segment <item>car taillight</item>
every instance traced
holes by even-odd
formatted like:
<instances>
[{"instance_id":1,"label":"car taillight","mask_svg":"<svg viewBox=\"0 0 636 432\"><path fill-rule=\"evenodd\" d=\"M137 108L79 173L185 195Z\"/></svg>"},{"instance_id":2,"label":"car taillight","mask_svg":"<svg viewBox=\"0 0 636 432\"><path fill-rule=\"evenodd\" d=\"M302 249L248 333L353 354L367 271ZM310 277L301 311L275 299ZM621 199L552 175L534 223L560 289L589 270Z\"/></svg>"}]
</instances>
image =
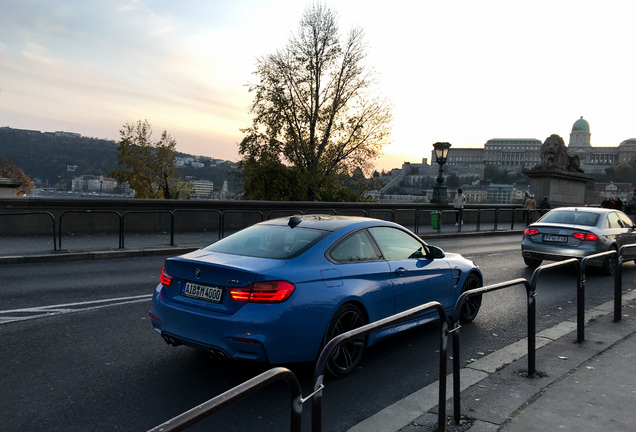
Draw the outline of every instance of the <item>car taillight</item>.
<instances>
[{"instance_id":1,"label":"car taillight","mask_svg":"<svg viewBox=\"0 0 636 432\"><path fill-rule=\"evenodd\" d=\"M599 239L597 235L590 233L579 233L581 232L572 234L572 237L582 241L598 241Z\"/></svg>"},{"instance_id":2,"label":"car taillight","mask_svg":"<svg viewBox=\"0 0 636 432\"><path fill-rule=\"evenodd\" d=\"M524 230L524 234L530 236L539 234L539 232L537 229L533 228L527 228Z\"/></svg>"},{"instance_id":3,"label":"car taillight","mask_svg":"<svg viewBox=\"0 0 636 432\"><path fill-rule=\"evenodd\" d=\"M295 287L292 283L285 281L266 281L262 282L257 282L248 287L232 288L227 288L232 300L240 302L267 303L280 303L285 301L291 296L295 289Z\"/></svg>"},{"instance_id":4,"label":"car taillight","mask_svg":"<svg viewBox=\"0 0 636 432\"><path fill-rule=\"evenodd\" d=\"M160 283L166 287L170 287L171 284L174 278L165 272L165 267L163 267L161 272L160 279Z\"/></svg>"}]
</instances>

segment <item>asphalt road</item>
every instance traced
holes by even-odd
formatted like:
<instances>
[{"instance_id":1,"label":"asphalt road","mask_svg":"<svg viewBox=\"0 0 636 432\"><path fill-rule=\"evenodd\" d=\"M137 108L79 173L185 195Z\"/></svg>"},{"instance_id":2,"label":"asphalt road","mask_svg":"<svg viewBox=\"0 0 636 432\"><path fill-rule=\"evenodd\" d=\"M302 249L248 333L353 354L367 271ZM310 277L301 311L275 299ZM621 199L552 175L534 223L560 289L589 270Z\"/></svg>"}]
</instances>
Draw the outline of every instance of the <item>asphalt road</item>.
<instances>
[{"instance_id":1,"label":"asphalt road","mask_svg":"<svg viewBox=\"0 0 636 432\"><path fill-rule=\"evenodd\" d=\"M147 430L237 385L267 369L261 365L213 361L192 349L170 347L152 330L148 315L151 294L158 280L163 257L0 266L0 429L4 431L142 431ZM344 379L326 381L323 396L323 431L344 431L390 404L438 379L438 326L431 325L385 340L368 350L359 370ZM526 336L526 301L524 288L516 287L485 295L480 314L475 322L462 328L462 363L481 357ZM191 430L280 431L289 429L288 393L285 384L276 384L220 412ZM430 240L447 251L460 252L480 265L487 285L520 277L529 279L532 273L520 258L519 235ZM537 291L538 331L575 315L576 273L568 268L541 274ZM591 272L587 279L587 305L591 307L612 299L613 279ZM312 365L291 365L292 370L299 375L305 396L311 392ZM623 266L624 287L633 286L636 273L633 262ZM304 404L303 430L310 430L310 404Z\"/></svg>"}]
</instances>

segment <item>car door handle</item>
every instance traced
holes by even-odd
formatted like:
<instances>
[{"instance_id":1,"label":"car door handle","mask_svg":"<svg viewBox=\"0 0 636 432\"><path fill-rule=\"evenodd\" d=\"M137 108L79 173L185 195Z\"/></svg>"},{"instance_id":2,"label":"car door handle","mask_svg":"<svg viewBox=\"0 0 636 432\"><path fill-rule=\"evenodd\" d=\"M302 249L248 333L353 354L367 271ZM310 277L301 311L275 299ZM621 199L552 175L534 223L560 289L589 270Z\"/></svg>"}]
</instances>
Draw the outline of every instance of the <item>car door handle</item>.
<instances>
[{"instance_id":1,"label":"car door handle","mask_svg":"<svg viewBox=\"0 0 636 432\"><path fill-rule=\"evenodd\" d=\"M401 276L405 275L408 271L407 269L403 267L398 267L400 268L395 269L395 273L399 276Z\"/></svg>"}]
</instances>

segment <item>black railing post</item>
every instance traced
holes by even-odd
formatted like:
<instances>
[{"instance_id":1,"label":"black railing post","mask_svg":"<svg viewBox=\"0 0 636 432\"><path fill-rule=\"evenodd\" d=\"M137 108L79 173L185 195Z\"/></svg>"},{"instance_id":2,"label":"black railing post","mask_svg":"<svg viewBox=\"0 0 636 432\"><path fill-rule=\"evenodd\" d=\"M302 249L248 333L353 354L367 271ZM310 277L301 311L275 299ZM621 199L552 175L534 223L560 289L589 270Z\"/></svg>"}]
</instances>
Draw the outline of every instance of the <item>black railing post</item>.
<instances>
[{"instance_id":1,"label":"black railing post","mask_svg":"<svg viewBox=\"0 0 636 432\"><path fill-rule=\"evenodd\" d=\"M175 230L175 216L174 211L170 211L170 246L174 246Z\"/></svg>"},{"instance_id":2,"label":"black railing post","mask_svg":"<svg viewBox=\"0 0 636 432\"><path fill-rule=\"evenodd\" d=\"M535 288L530 284L526 284L527 300L527 329L528 337L527 335L528 355L528 376L532 377L536 372L536 293Z\"/></svg>"},{"instance_id":3,"label":"black railing post","mask_svg":"<svg viewBox=\"0 0 636 432\"><path fill-rule=\"evenodd\" d=\"M454 419L456 424L459 424L461 417L461 388L460 347L459 334L461 326L459 322L461 311L465 301L470 297L475 296L480 296L486 293L514 286L520 284L524 284L528 298L528 326L529 332L528 337L528 347L535 347L534 336L536 325L536 309L534 303L534 290L531 290L531 286L526 279L521 278L469 290L461 294L456 303L454 309L452 334L453 342L453 393Z\"/></svg>"},{"instance_id":4,"label":"black railing post","mask_svg":"<svg viewBox=\"0 0 636 432\"><path fill-rule=\"evenodd\" d=\"M322 392L325 372L327 364L335 349L350 340L360 338L378 330L434 309L438 312L441 324L440 341L440 356L439 397L440 405L438 411L438 431L443 432L445 429L446 371L448 359L447 345L448 329L449 320L446 315L444 307L438 302L430 302L365 325L336 336L327 343L319 355L314 371L314 384L312 396L312 432L322 432Z\"/></svg>"},{"instance_id":5,"label":"black railing post","mask_svg":"<svg viewBox=\"0 0 636 432\"><path fill-rule=\"evenodd\" d=\"M452 332L453 352L453 396L454 418L455 424L459 424L461 419L461 402L460 363L460 344L459 333L461 327L457 319L453 319L454 324Z\"/></svg>"},{"instance_id":6,"label":"black railing post","mask_svg":"<svg viewBox=\"0 0 636 432\"><path fill-rule=\"evenodd\" d=\"M577 286L577 343L582 343L585 338L584 324L585 306L585 287L586 281L587 259L583 258L581 261Z\"/></svg>"}]
</instances>

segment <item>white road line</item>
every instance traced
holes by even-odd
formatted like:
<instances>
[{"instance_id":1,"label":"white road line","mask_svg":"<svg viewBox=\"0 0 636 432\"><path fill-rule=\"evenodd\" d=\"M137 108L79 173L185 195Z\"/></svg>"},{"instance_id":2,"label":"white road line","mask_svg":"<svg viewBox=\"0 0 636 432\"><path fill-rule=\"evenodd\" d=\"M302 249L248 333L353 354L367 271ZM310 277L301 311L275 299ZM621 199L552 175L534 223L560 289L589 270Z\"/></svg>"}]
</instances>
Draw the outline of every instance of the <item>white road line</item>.
<instances>
[{"instance_id":1,"label":"white road line","mask_svg":"<svg viewBox=\"0 0 636 432\"><path fill-rule=\"evenodd\" d=\"M12 322L21 321L58 315L83 311L93 310L120 305L136 303L149 300L152 296L151 294L136 296L124 297L63 304L26 308L6 310L0 310L0 325Z\"/></svg>"}]
</instances>

